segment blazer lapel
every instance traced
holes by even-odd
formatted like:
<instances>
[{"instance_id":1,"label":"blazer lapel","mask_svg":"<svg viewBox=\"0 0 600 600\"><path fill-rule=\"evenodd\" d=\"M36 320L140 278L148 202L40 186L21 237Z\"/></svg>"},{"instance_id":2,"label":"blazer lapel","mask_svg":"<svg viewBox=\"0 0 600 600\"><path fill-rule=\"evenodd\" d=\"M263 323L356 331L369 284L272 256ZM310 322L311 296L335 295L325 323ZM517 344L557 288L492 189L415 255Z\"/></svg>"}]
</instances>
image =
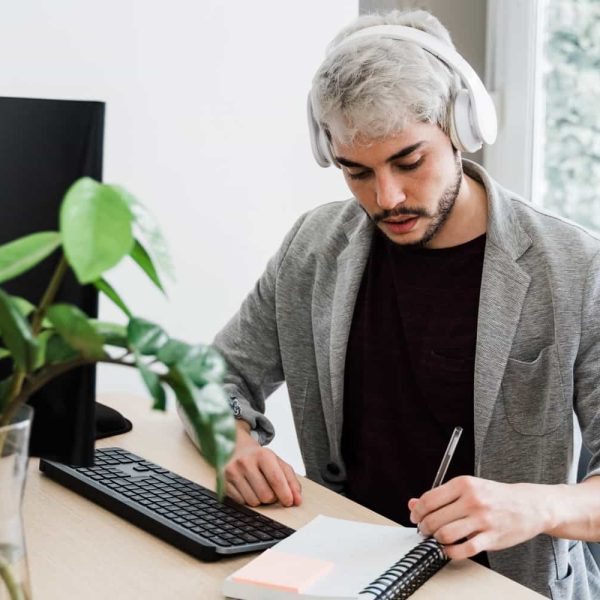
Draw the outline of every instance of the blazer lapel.
<instances>
[{"instance_id":1,"label":"blazer lapel","mask_svg":"<svg viewBox=\"0 0 600 600\"><path fill-rule=\"evenodd\" d=\"M331 384L331 396L325 404L325 416L328 428L328 435L334 455L340 456L340 445L343 415L343 390L346 350L355 304L363 274L370 251L373 227L368 217L363 213L347 222L345 229L349 244L337 258L337 273L332 304L331 324L329 346L329 357Z\"/></svg>"},{"instance_id":2,"label":"blazer lapel","mask_svg":"<svg viewBox=\"0 0 600 600\"><path fill-rule=\"evenodd\" d=\"M479 308L474 380L475 472L479 475L482 444L488 429L518 323L523 303L529 284L530 276L521 269L512 258L492 248L486 251L483 269Z\"/></svg>"},{"instance_id":3,"label":"blazer lapel","mask_svg":"<svg viewBox=\"0 0 600 600\"><path fill-rule=\"evenodd\" d=\"M476 476L480 474L482 446L490 423L525 298L531 277L519 264L518 260L533 243L521 226L512 207L512 197L488 176L482 168L469 161L463 161L464 171L483 182L488 196L488 218L487 237L480 293L474 379L475 472Z\"/></svg>"}]
</instances>

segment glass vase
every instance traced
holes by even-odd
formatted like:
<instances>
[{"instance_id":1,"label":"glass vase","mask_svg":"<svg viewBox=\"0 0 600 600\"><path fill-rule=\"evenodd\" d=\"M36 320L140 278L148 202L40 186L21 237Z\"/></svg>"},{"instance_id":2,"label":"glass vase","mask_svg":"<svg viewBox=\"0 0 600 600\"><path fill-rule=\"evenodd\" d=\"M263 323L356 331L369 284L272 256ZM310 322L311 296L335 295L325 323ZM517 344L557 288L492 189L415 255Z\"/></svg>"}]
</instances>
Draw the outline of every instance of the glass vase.
<instances>
[{"instance_id":1,"label":"glass vase","mask_svg":"<svg viewBox=\"0 0 600 600\"><path fill-rule=\"evenodd\" d=\"M22 501L27 470L29 436L33 410L28 406L22 406L9 425L0 427L0 600L31 600L31 594L22 516Z\"/></svg>"}]
</instances>

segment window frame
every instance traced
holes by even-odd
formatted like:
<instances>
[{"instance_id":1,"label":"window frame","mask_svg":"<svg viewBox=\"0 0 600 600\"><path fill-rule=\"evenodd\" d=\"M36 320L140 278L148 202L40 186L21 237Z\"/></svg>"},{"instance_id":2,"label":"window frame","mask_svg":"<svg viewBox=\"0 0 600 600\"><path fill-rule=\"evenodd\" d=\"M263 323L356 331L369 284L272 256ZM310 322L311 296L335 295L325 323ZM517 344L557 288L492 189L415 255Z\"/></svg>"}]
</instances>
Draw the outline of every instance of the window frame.
<instances>
[{"instance_id":1,"label":"window frame","mask_svg":"<svg viewBox=\"0 0 600 600\"><path fill-rule=\"evenodd\" d=\"M542 88L543 54L543 19L546 0L488 0L486 36L486 86L494 101L498 115L498 137L496 143L484 149L483 166L504 186L536 204L542 204L543 170L544 124L545 118Z\"/></svg>"}]
</instances>

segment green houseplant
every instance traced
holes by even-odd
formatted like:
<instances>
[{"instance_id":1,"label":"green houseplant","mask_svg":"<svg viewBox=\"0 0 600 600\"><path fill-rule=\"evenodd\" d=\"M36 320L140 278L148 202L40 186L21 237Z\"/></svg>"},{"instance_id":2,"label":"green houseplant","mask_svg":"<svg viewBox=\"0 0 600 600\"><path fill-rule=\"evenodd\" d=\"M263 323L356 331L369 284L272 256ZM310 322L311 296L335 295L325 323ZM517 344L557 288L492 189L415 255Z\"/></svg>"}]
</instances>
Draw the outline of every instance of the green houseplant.
<instances>
[{"instance_id":1,"label":"green houseplant","mask_svg":"<svg viewBox=\"0 0 600 600\"><path fill-rule=\"evenodd\" d=\"M165 410L167 389L171 390L192 424L205 458L216 469L217 491L221 498L224 492L223 468L233 451L235 443L235 424L222 383L226 368L223 359L209 346L172 339L160 326L134 315L120 295L104 278L105 272L117 265L124 257L130 256L156 286L163 292L163 275L169 274L170 266L162 235L144 206L120 186L102 184L89 178L81 178L69 188L60 206L59 231L38 232L0 246L0 284L22 274L55 252L62 252L57 267L39 304L35 306L24 299L10 295L0 287L0 360L10 361L11 375L0 382L0 547L0 598L25 599L30 595L21 529L15 533L14 516L2 514L12 503L19 517L23 483L7 480L25 472L27 436L23 424L30 419L24 406L29 396L57 376L82 365L104 362L138 369L156 409ZM106 323L91 318L74 305L54 302L62 280L70 268L81 284L92 284L123 311L127 324ZM4 497L12 490L16 500Z\"/></svg>"}]
</instances>

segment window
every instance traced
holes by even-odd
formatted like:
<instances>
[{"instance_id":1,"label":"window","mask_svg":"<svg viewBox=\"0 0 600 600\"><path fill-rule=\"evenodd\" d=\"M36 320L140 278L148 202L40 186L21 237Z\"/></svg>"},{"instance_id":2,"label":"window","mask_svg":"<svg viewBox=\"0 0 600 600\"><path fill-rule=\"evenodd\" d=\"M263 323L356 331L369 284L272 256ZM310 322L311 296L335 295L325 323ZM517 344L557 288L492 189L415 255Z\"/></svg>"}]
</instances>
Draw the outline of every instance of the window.
<instances>
[{"instance_id":1,"label":"window","mask_svg":"<svg viewBox=\"0 0 600 600\"><path fill-rule=\"evenodd\" d=\"M600 231L600 0L548 0L545 8L542 68L542 79L545 111L544 128L545 141L542 160L543 168L542 193L544 206L590 228Z\"/></svg>"},{"instance_id":2,"label":"window","mask_svg":"<svg viewBox=\"0 0 600 600\"><path fill-rule=\"evenodd\" d=\"M500 182L530 200L592 229L600 230L600 0L488 0L488 30L487 85L495 99L499 114L499 135L497 144L486 150L484 164Z\"/></svg>"}]
</instances>

